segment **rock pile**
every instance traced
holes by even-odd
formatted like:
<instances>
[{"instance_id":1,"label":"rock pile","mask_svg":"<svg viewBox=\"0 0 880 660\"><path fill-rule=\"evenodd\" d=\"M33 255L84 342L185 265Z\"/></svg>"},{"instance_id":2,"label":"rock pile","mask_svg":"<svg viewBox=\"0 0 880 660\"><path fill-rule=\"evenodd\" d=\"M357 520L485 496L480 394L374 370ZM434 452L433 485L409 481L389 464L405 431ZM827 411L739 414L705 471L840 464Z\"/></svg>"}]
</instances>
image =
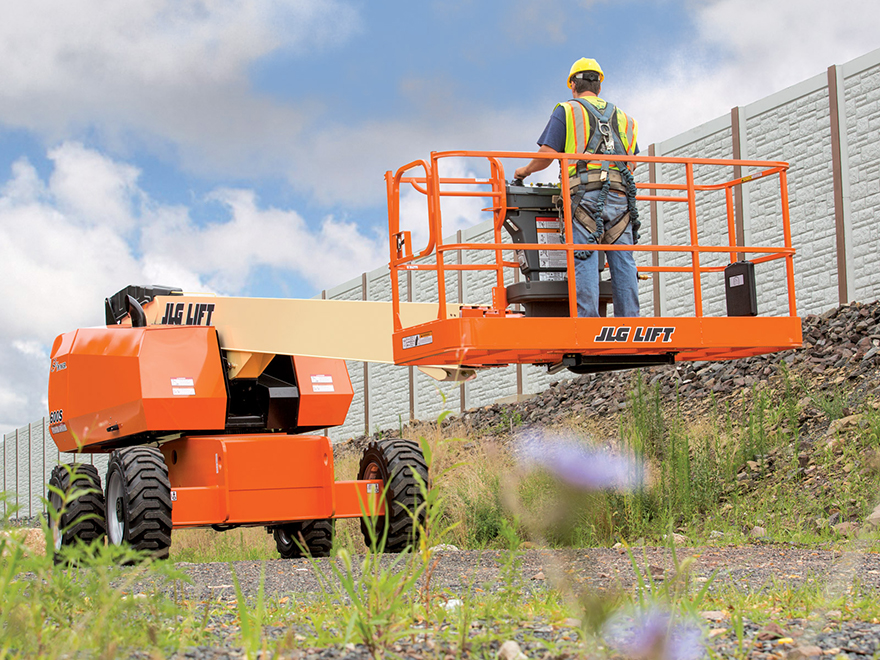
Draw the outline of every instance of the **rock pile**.
<instances>
[{"instance_id":1,"label":"rock pile","mask_svg":"<svg viewBox=\"0 0 880 660\"><path fill-rule=\"evenodd\" d=\"M657 385L664 401L696 402L711 395L720 399L762 386L778 375L783 364L794 376L803 375L832 386L856 379L856 390L862 396L871 391L880 392L880 301L867 304L857 302L830 310L820 315L809 315L802 320L803 345L801 349L723 362L691 362L632 371L591 374L553 383L550 388L525 401L512 404L494 404L467 411L461 415L448 417L445 423L463 422L476 432L505 434L522 425L553 425L572 418L575 422L594 416L606 417L622 411L628 406L628 396L640 376L650 387ZM375 433L373 438L399 434L398 429ZM353 448L363 446L370 437L353 439Z\"/></svg>"}]
</instances>

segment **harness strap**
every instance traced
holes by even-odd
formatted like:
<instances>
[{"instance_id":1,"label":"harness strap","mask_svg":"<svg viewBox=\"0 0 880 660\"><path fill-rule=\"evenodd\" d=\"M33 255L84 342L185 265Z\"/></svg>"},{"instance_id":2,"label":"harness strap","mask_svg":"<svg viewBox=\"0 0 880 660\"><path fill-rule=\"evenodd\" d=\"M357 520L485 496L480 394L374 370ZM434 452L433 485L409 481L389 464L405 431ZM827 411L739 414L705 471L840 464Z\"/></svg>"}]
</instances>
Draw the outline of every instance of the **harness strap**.
<instances>
[{"instance_id":1,"label":"harness strap","mask_svg":"<svg viewBox=\"0 0 880 660\"><path fill-rule=\"evenodd\" d=\"M588 143L584 153L600 153L599 148L600 142L604 143L605 153L609 153L608 148L612 143L614 132L611 128L610 123L616 112L616 106L607 102L605 108L602 112L591 103L579 98L576 99L597 122L597 130L592 132Z\"/></svg>"},{"instance_id":2,"label":"harness strap","mask_svg":"<svg viewBox=\"0 0 880 660\"><path fill-rule=\"evenodd\" d=\"M600 111L592 104L582 99L576 99L596 122L597 130L593 131L583 153L603 153L615 155L625 155L634 153L634 120L628 116L626 130L628 146L624 145L617 126L612 127L611 123L617 112L616 106L607 102L604 111ZM618 161L616 166L623 181L626 190L628 206L628 214L633 227L633 242L638 243L640 225L636 203L636 188L634 179L626 161ZM594 220L595 226L592 235L597 242L602 241L606 232L601 217L604 209L611 183L609 175L610 169L608 161L604 161L601 166L599 180L603 182L597 200L597 209ZM572 209L576 211L588 189L589 177L585 161L578 161L576 169L580 183L573 188ZM583 124L582 113L573 113L576 132L579 123ZM586 126L581 125L582 135L585 135Z\"/></svg>"}]
</instances>

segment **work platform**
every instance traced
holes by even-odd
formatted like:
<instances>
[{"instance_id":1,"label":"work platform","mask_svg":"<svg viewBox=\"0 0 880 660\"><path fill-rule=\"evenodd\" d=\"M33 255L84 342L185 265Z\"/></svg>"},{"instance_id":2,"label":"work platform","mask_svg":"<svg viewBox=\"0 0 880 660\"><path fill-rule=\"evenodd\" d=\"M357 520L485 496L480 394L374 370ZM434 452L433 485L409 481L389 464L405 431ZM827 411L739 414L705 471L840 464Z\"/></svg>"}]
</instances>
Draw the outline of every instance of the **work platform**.
<instances>
[{"instance_id":1,"label":"work platform","mask_svg":"<svg viewBox=\"0 0 880 660\"><path fill-rule=\"evenodd\" d=\"M602 357L595 364L619 368L651 365L650 356L658 357L657 363L672 362L659 356L674 356L674 361L695 360L728 360L801 347L801 323L798 317L680 318L657 317L638 319L590 318L529 318L511 315L507 317L459 318L433 321L404 329L394 334L394 362L402 365L486 366L513 364L556 364L573 355Z\"/></svg>"},{"instance_id":2,"label":"work platform","mask_svg":"<svg viewBox=\"0 0 880 660\"><path fill-rule=\"evenodd\" d=\"M685 158L457 151L432 153L429 160L415 161L386 176L388 199L393 322L393 354L395 364L480 367L525 363L589 372L692 360L728 360L801 347L801 322L796 313L792 247L786 178L787 162ZM637 200L658 204L685 205L687 244L669 245L653 244L632 246L572 244L569 178L564 176L558 189L536 188L534 192L561 200L551 211L547 203L537 211L513 206L511 199L522 201L525 194L514 195L504 175L503 160L545 157L558 160L563 172L576 161L625 161L641 166L680 168L682 183L637 183ZM686 273L695 303L692 316L625 318L578 318L575 304L574 250L652 252L652 265L639 266L640 277L654 277L658 273ZM787 288L788 314L772 316L745 315L705 316L703 310L703 276L711 272L723 276L728 265L747 261L748 270L780 259L784 265L784 280L778 286ZM783 245L744 246L742 231L737 232L735 200L739 189L750 182L774 180ZM493 219L494 239L488 243L443 243L442 201L450 197L484 197L490 201L486 211ZM401 312L408 303L401 300L399 275L423 271L436 274L437 315L429 321L408 324ZM524 274L536 281L551 281L562 290L567 314L547 316L509 303L510 281L519 281ZM495 275L490 301L462 301L448 305L447 276L458 271L479 271ZM411 232L400 229L400 195L410 187L426 197L428 236L426 248L414 252ZM726 232L710 244L699 242L698 199L715 192L726 215ZM488 177L445 177L440 174L441 162L450 159L466 163L477 161L488 167ZM521 240L523 233L509 220L528 210L539 217L538 242L515 242L508 237L514 228ZM552 273L527 272L528 251L541 255L542 264L554 261L559 267ZM489 263L469 263L462 256L472 251L490 255ZM685 255L686 264L661 265L661 255ZM712 183L697 181L696 170L715 173ZM753 172L719 182L717 172ZM743 314L736 307L728 304L728 314ZM517 182L515 191L529 192Z\"/></svg>"}]
</instances>

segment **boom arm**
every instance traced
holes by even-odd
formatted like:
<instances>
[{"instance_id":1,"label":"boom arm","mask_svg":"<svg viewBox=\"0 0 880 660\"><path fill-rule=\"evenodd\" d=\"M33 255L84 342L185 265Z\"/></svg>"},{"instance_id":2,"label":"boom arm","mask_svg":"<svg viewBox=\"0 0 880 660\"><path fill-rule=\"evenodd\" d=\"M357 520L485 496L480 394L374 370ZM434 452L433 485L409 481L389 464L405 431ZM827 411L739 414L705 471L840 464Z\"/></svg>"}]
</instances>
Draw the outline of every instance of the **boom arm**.
<instances>
[{"instance_id":1,"label":"boom arm","mask_svg":"<svg viewBox=\"0 0 880 660\"><path fill-rule=\"evenodd\" d=\"M230 365L228 377L256 377L274 355L296 355L393 364L393 311L391 302L225 297L186 294L182 295L159 295L143 305L147 325L211 325L216 327L222 349L226 351ZM399 312L402 324L405 328L437 319L438 305L434 303L402 303ZM424 372L438 380L459 380L471 377L474 371L446 367L426 368ZM450 304L446 314L451 318L459 317L459 306ZM130 318L122 322L129 325Z\"/></svg>"}]
</instances>

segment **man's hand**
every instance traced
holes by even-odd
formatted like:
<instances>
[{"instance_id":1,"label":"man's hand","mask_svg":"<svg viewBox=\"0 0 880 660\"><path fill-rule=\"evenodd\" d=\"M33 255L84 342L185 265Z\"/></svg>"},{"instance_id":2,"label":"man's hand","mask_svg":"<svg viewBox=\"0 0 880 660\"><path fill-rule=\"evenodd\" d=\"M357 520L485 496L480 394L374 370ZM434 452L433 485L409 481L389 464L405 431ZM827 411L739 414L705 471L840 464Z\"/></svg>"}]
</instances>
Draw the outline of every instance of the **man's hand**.
<instances>
[{"instance_id":1,"label":"man's hand","mask_svg":"<svg viewBox=\"0 0 880 660\"><path fill-rule=\"evenodd\" d=\"M546 169L553 161L550 158L542 159L534 159L524 166L517 169L514 174L516 179L524 179L532 173ZM539 149L539 153L558 153L551 148L545 145L541 145Z\"/></svg>"}]
</instances>

